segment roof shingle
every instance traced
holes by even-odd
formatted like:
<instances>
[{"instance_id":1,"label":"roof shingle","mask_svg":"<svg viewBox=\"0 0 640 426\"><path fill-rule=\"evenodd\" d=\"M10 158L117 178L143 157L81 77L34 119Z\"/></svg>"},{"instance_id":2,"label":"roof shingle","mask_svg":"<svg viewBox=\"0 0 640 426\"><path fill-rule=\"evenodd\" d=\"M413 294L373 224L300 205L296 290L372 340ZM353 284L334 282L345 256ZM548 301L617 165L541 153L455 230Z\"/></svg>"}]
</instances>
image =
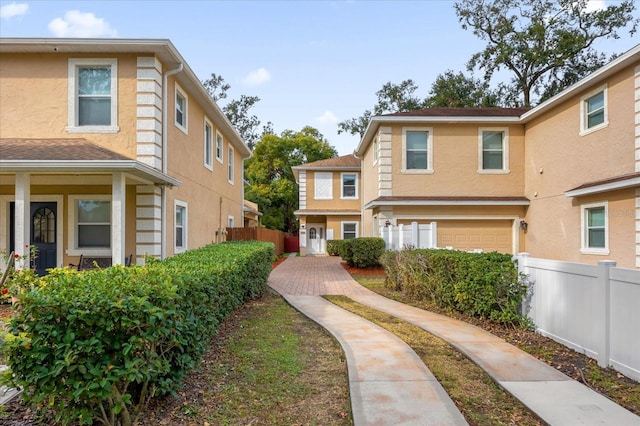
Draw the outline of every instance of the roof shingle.
<instances>
[{"instance_id":1,"label":"roof shingle","mask_svg":"<svg viewBox=\"0 0 640 426\"><path fill-rule=\"evenodd\" d=\"M132 159L110 150L90 142L83 138L65 139L31 139L9 138L2 138L0 141L0 160L16 160L31 161L35 160L66 161L95 161L132 160Z\"/></svg>"}]
</instances>

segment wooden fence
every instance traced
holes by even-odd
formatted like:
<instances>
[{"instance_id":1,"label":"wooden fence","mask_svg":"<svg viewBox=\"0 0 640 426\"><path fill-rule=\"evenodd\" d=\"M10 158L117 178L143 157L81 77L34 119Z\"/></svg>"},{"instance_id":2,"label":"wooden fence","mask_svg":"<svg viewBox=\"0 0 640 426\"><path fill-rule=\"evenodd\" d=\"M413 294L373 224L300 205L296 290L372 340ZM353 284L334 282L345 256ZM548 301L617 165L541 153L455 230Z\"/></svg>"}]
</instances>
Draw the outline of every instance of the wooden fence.
<instances>
[{"instance_id":1,"label":"wooden fence","mask_svg":"<svg viewBox=\"0 0 640 426\"><path fill-rule=\"evenodd\" d=\"M250 227L246 228L227 228L227 241L261 241L270 242L275 245L275 254L279 256L284 253L284 241L286 233L282 231L275 230L259 227Z\"/></svg>"}]
</instances>

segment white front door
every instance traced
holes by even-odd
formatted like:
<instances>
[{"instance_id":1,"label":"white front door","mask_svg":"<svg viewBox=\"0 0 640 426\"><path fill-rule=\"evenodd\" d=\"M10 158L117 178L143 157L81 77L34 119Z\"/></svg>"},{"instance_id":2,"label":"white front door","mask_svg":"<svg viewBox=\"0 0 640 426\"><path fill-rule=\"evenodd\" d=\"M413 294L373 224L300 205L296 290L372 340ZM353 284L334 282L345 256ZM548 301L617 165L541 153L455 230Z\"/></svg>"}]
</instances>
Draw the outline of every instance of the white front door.
<instances>
[{"instance_id":1,"label":"white front door","mask_svg":"<svg viewBox=\"0 0 640 426\"><path fill-rule=\"evenodd\" d=\"M324 225L313 224L309 225L308 234L308 254L317 254L324 253L324 243L325 239L324 230Z\"/></svg>"}]
</instances>

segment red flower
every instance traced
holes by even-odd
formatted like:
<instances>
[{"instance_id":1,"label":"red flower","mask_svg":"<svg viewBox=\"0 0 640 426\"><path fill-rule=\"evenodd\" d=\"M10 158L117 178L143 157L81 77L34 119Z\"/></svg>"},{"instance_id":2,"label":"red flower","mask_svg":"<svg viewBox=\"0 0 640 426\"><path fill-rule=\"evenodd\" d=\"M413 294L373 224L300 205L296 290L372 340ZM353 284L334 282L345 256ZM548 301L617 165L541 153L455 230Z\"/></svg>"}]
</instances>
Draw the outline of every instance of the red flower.
<instances>
[{"instance_id":1,"label":"red flower","mask_svg":"<svg viewBox=\"0 0 640 426\"><path fill-rule=\"evenodd\" d=\"M15 259L17 259L21 256L19 254L15 253L14 256Z\"/></svg>"},{"instance_id":2,"label":"red flower","mask_svg":"<svg viewBox=\"0 0 640 426\"><path fill-rule=\"evenodd\" d=\"M8 293L8 289L4 288L2 290L2 294L5 295Z\"/></svg>"}]
</instances>

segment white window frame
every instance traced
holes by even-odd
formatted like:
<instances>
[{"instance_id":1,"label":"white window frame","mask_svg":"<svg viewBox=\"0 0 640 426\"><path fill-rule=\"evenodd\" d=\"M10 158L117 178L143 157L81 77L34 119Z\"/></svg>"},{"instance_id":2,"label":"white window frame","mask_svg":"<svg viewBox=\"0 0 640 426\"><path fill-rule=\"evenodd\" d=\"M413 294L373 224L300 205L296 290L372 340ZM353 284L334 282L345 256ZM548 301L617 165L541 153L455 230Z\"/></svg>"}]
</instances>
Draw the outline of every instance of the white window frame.
<instances>
[{"instance_id":1,"label":"white window frame","mask_svg":"<svg viewBox=\"0 0 640 426\"><path fill-rule=\"evenodd\" d=\"M510 173L509 162L509 127L480 127L478 130L478 174L506 174ZM483 132L503 132L502 149L502 169L483 169Z\"/></svg>"},{"instance_id":2,"label":"white window frame","mask_svg":"<svg viewBox=\"0 0 640 426\"><path fill-rule=\"evenodd\" d=\"M173 237L174 249L174 253L182 253L186 251L188 247L188 203L180 200L174 200L174 228ZM183 208L184 212L183 216L184 224L182 224L183 245L179 247L176 243L176 232L178 225L176 221L176 214L179 208Z\"/></svg>"},{"instance_id":3,"label":"white window frame","mask_svg":"<svg viewBox=\"0 0 640 426\"><path fill-rule=\"evenodd\" d=\"M72 133L116 133L119 131L118 122L118 95L117 58L69 58L68 63L68 123L67 132ZM106 126L100 125L80 126L78 123L79 118L78 83L78 68L85 66L94 66L92 65L103 66L107 65L111 67L111 124Z\"/></svg>"},{"instance_id":4,"label":"white window frame","mask_svg":"<svg viewBox=\"0 0 640 426\"><path fill-rule=\"evenodd\" d=\"M355 234L354 238L358 238L359 234L359 223L356 221L341 221L341 239L345 239L344 235L345 233L344 226L347 225L355 225Z\"/></svg>"},{"instance_id":5,"label":"white window frame","mask_svg":"<svg viewBox=\"0 0 640 426\"><path fill-rule=\"evenodd\" d=\"M606 83L603 85L598 87L584 95L580 99L580 136L583 136L599 130L608 126L608 92ZM588 121L587 112L588 114L587 106L589 100L602 92L603 94L603 102L604 118L603 122L590 128L587 125Z\"/></svg>"},{"instance_id":6,"label":"white window frame","mask_svg":"<svg viewBox=\"0 0 640 426\"><path fill-rule=\"evenodd\" d=\"M216 135L215 148L216 152L215 154L217 161L223 164L224 150L224 140L223 136L220 132L216 130Z\"/></svg>"},{"instance_id":7,"label":"white window frame","mask_svg":"<svg viewBox=\"0 0 640 426\"><path fill-rule=\"evenodd\" d=\"M188 97L185 91L176 83L175 85L174 106L174 118L175 126L183 132L183 133L188 134L188 112L189 108L188 106L189 102ZM182 113L184 124L178 122L178 104L177 100L179 94L184 100L184 110Z\"/></svg>"},{"instance_id":8,"label":"white window frame","mask_svg":"<svg viewBox=\"0 0 640 426\"><path fill-rule=\"evenodd\" d=\"M314 200L333 200L333 172L314 172ZM319 179L322 180L328 179L330 181L329 190L329 195L319 194L318 191L318 183L317 185Z\"/></svg>"},{"instance_id":9,"label":"white window frame","mask_svg":"<svg viewBox=\"0 0 640 426\"><path fill-rule=\"evenodd\" d=\"M228 215L227 222L227 227L230 228L234 228L235 226L235 220L233 215Z\"/></svg>"},{"instance_id":10,"label":"white window frame","mask_svg":"<svg viewBox=\"0 0 640 426\"><path fill-rule=\"evenodd\" d=\"M433 127L402 127L402 167L401 174L434 174L433 163ZM427 132L427 169L407 169L407 151L406 136L407 132Z\"/></svg>"},{"instance_id":11,"label":"white window frame","mask_svg":"<svg viewBox=\"0 0 640 426\"><path fill-rule=\"evenodd\" d=\"M581 247L580 252L583 254L608 255L610 253L609 246L609 228L608 201L587 204L581 205ZM605 247L600 248L596 247L588 247L588 213L591 209L604 208L604 215L605 219L604 230L604 237Z\"/></svg>"},{"instance_id":12,"label":"white window frame","mask_svg":"<svg viewBox=\"0 0 640 426\"><path fill-rule=\"evenodd\" d=\"M228 181L232 186L234 183L234 175L235 171L234 162L234 149L233 147L230 143L228 146Z\"/></svg>"},{"instance_id":13,"label":"white window frame","mask_svg":"<svg viewBox=\"0 0 640 426\"><path fill-rule=\"evenodd\" d=\"M108 201L112 204L112 198L110 194L70 194L68 197L69 209L70 213L68 216L68 244L67 255L72 256L88 255L91 256L112 256L112 251L111 247L95 248L79 248L77 238L78 238L77 231L78 222L77 201L87 200L88 201ZM110 214L110 230L113 225L113 219Z\"/></svg>"},{"instance_id":14,"label":"white window frame","mask_svg":"<svg viewBox=\"0 0 640 426\"><path fill-rule=\"evenodd\" d=\"M358 199L359 194L358 193L358 174L355 172L342 172L341 175L341 199L350 200L354 200ZM345 196L344 193L344 177L347 175L351 175L355 176L355 195L353 196Z\"/></svg>"},{"instance_id":15,"label":"white window frame","mask_svg":"<svg viewBox=\"0 0 640 426\"><path fill-rule=\"evenodd\" d=\"M203 134L203 145L204 167L210 170L213 170L214 144L213 140L214 134L214 128L211 122L205 117L204 121ZM207 138L207 128L209 128L209 138ZM209 151L209 156L207 159L207 147Z\"/></svg>"}]
</instances>

